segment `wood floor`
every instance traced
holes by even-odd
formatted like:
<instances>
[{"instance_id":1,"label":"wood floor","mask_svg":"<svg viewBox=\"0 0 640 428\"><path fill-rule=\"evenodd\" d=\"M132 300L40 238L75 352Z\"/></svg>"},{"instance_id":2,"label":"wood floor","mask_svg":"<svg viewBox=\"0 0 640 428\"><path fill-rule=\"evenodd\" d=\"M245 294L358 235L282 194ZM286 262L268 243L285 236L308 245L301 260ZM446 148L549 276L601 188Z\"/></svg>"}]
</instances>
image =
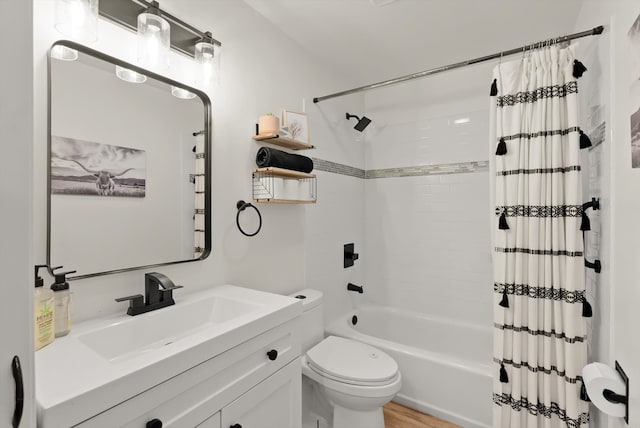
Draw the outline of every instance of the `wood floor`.
<instances>
[{"instance_id":1,"label":"wood floor","mask_svg":"<svg viewBox=\"0 0 640 428\"><path fill-rule=\"evenodd\" d=\"M395 402L391 402L384 406L384 410L385 428L462 428L460 426L406 407Z\"/></svg>"}]
</instances>

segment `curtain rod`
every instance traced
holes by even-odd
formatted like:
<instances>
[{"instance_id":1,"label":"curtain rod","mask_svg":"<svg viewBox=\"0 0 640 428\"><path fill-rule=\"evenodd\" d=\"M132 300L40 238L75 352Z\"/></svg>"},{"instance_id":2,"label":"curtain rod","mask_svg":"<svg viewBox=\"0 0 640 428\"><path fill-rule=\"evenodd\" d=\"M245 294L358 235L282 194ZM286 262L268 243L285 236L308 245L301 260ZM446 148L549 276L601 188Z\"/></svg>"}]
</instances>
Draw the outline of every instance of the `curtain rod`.
<instances>
[{"instance_id":1,"label":"curtain rod","mask_svg":"<svg viewBox=\"0 0 640 428\"><path fill-rule=\"evenodd\" d=\"M517 48L469 60L427 70L392 79L331 94L315 98L313 98L313 102L317 103L328 99L347 95L371 89L374 89L391 85L422 77L428 76L466 66L471 65L505 56L523 52L527 49L533 49L546 46L550 44L555 44L564 42L583 37L602 34L604 30L604 26L599 26L590 30L563 36L538 42Z\"/></svg>"}]
</instances>

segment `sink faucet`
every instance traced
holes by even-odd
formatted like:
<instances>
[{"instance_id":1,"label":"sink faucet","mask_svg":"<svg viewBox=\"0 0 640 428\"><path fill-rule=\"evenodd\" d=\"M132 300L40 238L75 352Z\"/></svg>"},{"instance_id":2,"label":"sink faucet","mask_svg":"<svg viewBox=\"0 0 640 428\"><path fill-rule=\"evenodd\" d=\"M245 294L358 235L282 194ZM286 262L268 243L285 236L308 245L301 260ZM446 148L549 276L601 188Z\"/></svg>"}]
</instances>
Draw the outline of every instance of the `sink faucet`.
<instances>
[{"instance_id":1,"label":"sink faucet","mask_svg":"<svg viewBox=\"0 0 640 428\"><path fill-rule=\"evenodd\" d=\"M126 314L133 316L176 304L172 296L172 290L183 288L182 286L176 285L165 275L157 272L145 273L145 295L138 294L114 299L118 302L129 301L129 306Z\"/></svg>"}]
</instances>

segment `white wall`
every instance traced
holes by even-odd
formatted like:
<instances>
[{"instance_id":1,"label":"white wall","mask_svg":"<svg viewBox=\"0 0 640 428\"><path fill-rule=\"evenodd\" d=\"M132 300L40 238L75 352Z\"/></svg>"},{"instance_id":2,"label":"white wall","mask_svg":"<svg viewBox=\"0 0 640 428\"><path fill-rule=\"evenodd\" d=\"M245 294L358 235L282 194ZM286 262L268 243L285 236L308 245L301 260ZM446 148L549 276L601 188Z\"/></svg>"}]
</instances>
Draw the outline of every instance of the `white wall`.
<instances>
[{"instance_id":1,"label":"white wall","mask_svg":"<svg viewBox=\"0 0 640 428\"><path fill-rule=\"evenodd\" d=\"M325 324L330 323L356 306L362 296L346 290L348 282L362 285L365 266L364 260L364 223L363 219L364 197L364 180L346 175L316 170L317 178L318 199L316 204L306 207L305 224L305 244L304 249L306 286L323 291L325 298L324 302ZM351 96L332 99L308 106L308 111L316 121L320 121L326 125L313 127L320 129L320 135L311 141L319 147L311 153L313 157L362 169L364 165L365 144L361 133L353 129L354 121L346 121L345 112L361 115L364 109L364 98L361 94ZM362 258L349 268L343 268L343 245L352 242ZM342 86L333 88L317 94L315 96L325 95L346 88Z\"/></svg>"},{"instance_id":2,"label":"white wall","mask_svg":"<svg viewBox=\"0 0 640 428\"><path fill-rule=\"evenodd\" d=\"M375 302L421 313L484 325L489 329L492 318L492 301L488 203L489 193L488 169L482 171L439 175L367 179L365 183L365 284L371 291L366 295ZM367 93L366 100L367 114L373 121L365 152L367 170L422 165L434 165L487 160L489 156L488 133L490 64L450 72Z\"/></svg>"},{"instance_id":3,"label":"white wall","mask_svg":"<svg viewBox=\"0 0 640 428\"><path fill-rule=\"evenodd\" d=\"M637 262L640 258L640 230L635 223L640 209L640 200L637 196L640 185L640 170L631 168L630 117L631 105L638 106L638 100L631 101L629 90L631 79L639 77L629 74L630 58L627 42L627 31L640 12L640 4L634 0L614 0L606 2L585 1L575 27L581 30L599 25L605 25L608 35L596 46L598 60L593 68L601 87L590 95L594 101L588 105L598 104L608 106L606 139L599 164L602 190L606 189L608 178L611 186L610 193L602 192L603 207L601 221L600 258L603 264L603 272L593 298L603 298L603 302L595 307L610 315L610 327L605 323L593 328L603 336L610 332L610 353L606 354L604 343L599 344L599 356L612 365L614 360L618 360L630 378L630 426L636 426L640 418L640 388L634 379L640 379L640 343L635 338L633 331L640 323L640 313L637 309L640 293L637 280L640 276L640 266ZM610 418L608 426L614 428L627 426L621 418ZM607 292L610 288L610 302L607 309ZM590 51L589 44L585 43L586 50Z\"/></svg>"},{"instance_id":4,"label":"white wall","mask_svg":"<svg viewBox=\"0 0 640 428\"><path fill-rule=\"evenodd\" d=\"M610 119L609 99L610 95L610 72L608 64L610 63L610 34L607 32L600 36L583 38L575 42L577 58L585 64L588 70L578 81L580 97L579 115L581 128L593 139L594 147L582 151L583 201L588 202L594 197L600 200L600 210L588 209L587 214L591 222L591 231L585 233L585 258L592 262L597 259L601 260L603 272L597 273L592 269L587 269L585 274L587 298L593 308L593 318L587 319L588 351L588 361L609 361L611 341L611 204L610 164L611 142L609 137ZM591 425L600 428L606 428L608 424L607 418L591 405ZM574 29L576 32L586 30L592 24L579 21ZM602 137L598 136L603 126L605 130L604 141L598 144ZM608 22L599 22L604 25Z\"/></svg>"},{"instance_id":5,"label":"white wall","mask_svg":"<svg viewBox=\"0 0 640 428\"><path fill-rule=\"evenodd\" d=\"M255 154L259 146L251 138L257 117L267 112L277 112L282 108L301 111L305 106L310 115L311 140L319 147L312 155L340 162L343 157L357 154L359 149L343 144L344 122L339 120L345 103L324 105L320 108L309 105L312 97L354 85L309 55L241 1L189 1L167 0L162 3L163 8L200 29L212 31L223 43L220 87L206 88L213 102L213 252L205 261L165 267L159 270L186 287L183 293L226 282L278 293L290 293L305 286L305 223L309 212L318 206L277 205L259 205L263 218L263 229L257 237L247 238L240 234L235 225L236 200L251 200L251 171L255 166ZM45 261L46 236L46 53L49 46L60 37L53 28L53 2L41 0L35 2L35 26L38 30L34 42L35 82L35 122L34 229L34 249L36 261ZM113 302L114 298L140 292L143 286L143 271L72 282L71 287L74 294L73 319L77 321L124 310L123 306ZM88 46L128 61L134 60L135 35L100 19L99 41ZM167 76L184 82L192 71L192 60L173 53ZM329 260L316 259L318 269L337 270ZM320 182L320 192L332 193L333 187ZM71 260L66 267L74 268ZM358 98L349 105L358 104Z\"/></svg>"}]
</instances>

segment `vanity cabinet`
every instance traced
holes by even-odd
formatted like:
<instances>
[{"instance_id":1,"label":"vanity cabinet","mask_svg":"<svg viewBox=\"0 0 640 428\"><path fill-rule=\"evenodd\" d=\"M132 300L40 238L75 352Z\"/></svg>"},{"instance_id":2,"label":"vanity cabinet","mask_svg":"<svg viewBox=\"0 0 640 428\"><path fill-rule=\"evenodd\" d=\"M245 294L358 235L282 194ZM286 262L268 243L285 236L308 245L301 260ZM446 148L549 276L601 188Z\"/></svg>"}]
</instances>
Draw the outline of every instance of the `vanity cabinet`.
<instances>
[{"instance_id":1,"label":"vanity cabinet","mask_svg":"<svg viewBox=\"0 0 640 428\"><path fill-rule=\"evenodd\" d=\"M236 424L244 428L258 427L263 428L298 428L301 423L300 397L301 391L300 340L297 323L295 319L274 328L199 364L194 367L75 426L83 428L114 426L126 428L152 428L161 422L163 428L201 427L206 428L230 427Z\"/></svg>"},{"instance_id":2,"label":"vanity cabinet","mask_svg":"<svg viewBox=\"0 0 640 428\"><path fill-rule=\"evenodd\" d=\"M235 426L245 428L298 428L301 423L301 365L300 360L296 359L221 410L221 427L230 428Z\"/></svg>"},{"instance_id":3,"label":"vanity cabinet","mask_svg":"<svg viewBox=\"0 0 640 428\"><path fill-rule=\"evenodd\" d=\"M220 412L217 413L206 420L201 424L200 424L195 428L221 428Z\"/></svg>"}]
</instances>

